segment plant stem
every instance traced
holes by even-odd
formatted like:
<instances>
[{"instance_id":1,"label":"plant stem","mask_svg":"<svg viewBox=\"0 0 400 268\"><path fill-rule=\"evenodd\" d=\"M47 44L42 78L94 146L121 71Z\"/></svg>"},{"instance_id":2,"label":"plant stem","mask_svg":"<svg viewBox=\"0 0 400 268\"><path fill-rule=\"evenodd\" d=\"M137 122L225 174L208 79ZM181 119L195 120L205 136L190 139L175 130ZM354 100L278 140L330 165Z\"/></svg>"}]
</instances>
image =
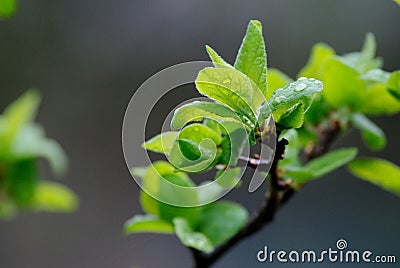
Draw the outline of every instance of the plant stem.
<instances>
[{"instance_id":1,"label":"plant stem","mask_svg":"<svg viewBox=\"0 0 400 268\"><path fill-rule=\"evenodd\" d=\"M238 233L215 249L212 253L207 254L191 248L194 260L194 268L205 268L210 266L234 246L245 238L257 232L274 220L275 212L293 197L295 190L287 184L284 184L280 179L277 173L277 167L279 162L283 157L285 146L289 143L284 139L282 139L277 141L276 151L270 171L270 186L268 196L264 202L264 204ZM326 153L333 142L338 136L341 130L340 125L336 122L334 122L324 129L319 132L318 141L306 154L306 162L311 160Z\"/></svg>"}]
</instances>

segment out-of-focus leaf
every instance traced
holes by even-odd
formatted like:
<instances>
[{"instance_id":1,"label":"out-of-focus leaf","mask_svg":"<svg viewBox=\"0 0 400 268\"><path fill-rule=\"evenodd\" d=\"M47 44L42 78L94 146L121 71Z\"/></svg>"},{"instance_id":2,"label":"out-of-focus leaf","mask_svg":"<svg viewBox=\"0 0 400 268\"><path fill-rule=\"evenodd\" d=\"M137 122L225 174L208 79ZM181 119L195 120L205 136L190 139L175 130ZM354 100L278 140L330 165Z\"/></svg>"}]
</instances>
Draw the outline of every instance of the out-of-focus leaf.
<instances>
[{"instance_id":1,"label":"out-of-focus leaf","mask_svg":"<svg viewBox=\"0 0 400 268\"><path fill-rule=\"evenodd\" d=\"M370 83L377 83L386 84L387 81L390 75L391 74L387 72L380 69L373 69L371 70L370 70L364 74L361 75L361 78Z\"/></svg>"},{"instance_id":2,"label":"out-of-focus leaf","mask_svg":"<svg viewBox=\"0 0 400 268\"><path fill-rule=\"evenodd\" d=\"M289 83L294 81L290 77L285 74L277 69L273 68L269 68L268 71L267 81L268 89L266 95L266 99L270 99L274 91L280 88L282 88Z\"/></svg>"},{"instance_id":3,"label":"out-of-focus leaf","mask_svg":"<svg viewBox=\"0 0 400 268\"><path fill-rule=\"evenodd\" d=\"M363 113L369 115L391 115L400 112L400 102L388 92L387 88L382 84L377 83L369 87L367 91L364 96L362 104L359 110Z\"/></svg>"},{"instance_id":4,"label":"out-of-focus leaf","mask_svg":"<svg viewBox=\"0 0 400 268\"><path fill-rule=\"evenodd\" d=\"M249 123L255 122L255 110L252 108L254 91L258 90L260 89L254 88L250 79L240 72L236 70L228 68L205 68L199 72L196 82L196 86L199 92L204 95L229 107L242 116L246 117Z\"/></svg>"},{"instance_id":5,"label":"out-of-focus leaf","mask_svg":"<svg viewBox=\"0 0 400 268\"><path fill-rule=\"evenodd\" d=\"M359 158L352 161L348 166L350 171L353 175L376 185L390 192L400 195L400 167L390 162L383 159L373 158Z\"/></svg>"},{"instance_id":6,"label":"out-of-focus leaf","mask_svg":"<svg viewBox=\"0 0 400 268\"><path fill-rule=\"evenodd\" d=\"M366 90L366 82L360 78L358 71L345 64L336 57L331 57L326 63L323 75L324 89L322 94L328 103L335 108L350 106L357 110L363 104L363 100Z\"/></svg>"},{"instance_id":7,"label":"out-of-focus leaf","mask_svg":"<svg viewBox=\"0 0 400 268\"><path fill-rule=\"evenodd\" d=\"M0 202L0 219L11 219L17 212L17 208L15 204L10 200L6 199L2 199Z\"/></svg>"},{"instance_id":8,"label":"out-of-focus leaf","mask_svg":"<svg viewBox=\"0 0 400 268\"><path fill-rule=\"evenodd\" d=\"M0 0L0 18L8 18L12 16L16 12L17 6L16 0Z\"/></svg>"},{"instance_id":9,"label":"out-of-focus leaf","mask_svg":"<svg viewBox=\"0 0 400 268\"><path fill-rule=\"evenodd\" d=\"M262 33L262 26L260 22L256 20L251 20L248 26L247 31L240 48L235 62L234 67L248 76L256 85L260 89L264 96L266 96L267 86L267 57L265 49L265 45Z\"/></svg>"},{"instance_id":10,"label":"out-of-focus leaf","mask_svg":"<svg viewBox=\"0 0 400 268\"><path fill-rule=\"evenodd\" d=\"M388 78L386 86L390 94L398 100L400 101L400 70L393 72Z\"/></svg>"},{"instance_id":11,"label":"out-of-focus leaf","mask_svg":"<svg viewBox=\"0 0 400 268\"><path fill-rule=\"evenodd\" d=\"M35 189L34 196L31 204L29 205L34 209L39 211L58 212L72 212L76 210L78 206L79 202L77 197L70 189L65 186L58 183L51 182L45 181L41 181Z\"/></svg>"},{"instance_id":12,"label":"out-of-focus leaf","mask_svg":"<svg viewBox=\"0 0 400 268\"><path fill-rule=\"evenodd\" d=\"M315 179L320 177L335 170L353 160L357 154L357 148L345 148L336 150L314 159L309 162L303 167L299 166L289 166L285 171L288 176L292 176L296 181L300 183L304 183L311 179Z\"/></svg>"},{"instance_id":13,"label":"out-of-focus leaf","mask_svg":"<svg viewBox=\"0 0 400 268\"><path fill-rule=\"evenodd\" d=\"M370 149L374 150L380 150L384 148L386 144L386 137L384 133L377 125L362 114L357 113L357 114L352 115L350 119L354 127L358 128L361 131L363 139Z\"/></svg>"},{"instance_id":14,"label":"out-of-focus leaf","mask_svg":"<svg viewBox=\"0 0 400 268\"><path fill-rule=\"evenodd\" d=\"M173 144L178 136L178 132L172 131L167 131L155 136L149 140L142 144L142 147L147 150L159 153L163 153L167 155L169 155L171 151Z\"/></svg>"},{"instance_id":15,"label":"out-of-focus leaf","mask_svg":"<svg viewBox=\"0 0 400 268\"><path fill-rule=\"evenodd\" d=\"M177 236L184 245L188 247L194 248L201 251L208 253L212 252L214 248L213 244L207 236L199 232L194 232L191 227L185 219L181 218L175 218L173 221L175 228L175 232Z\"/></svg>"},{"instance_id":16,"label":"out-of-focus leaf","mask_svg":"<svg viewBox=\"0 0 400 268\"><path fill-rule=\"evenodd\" d=\"M146 214L148 215L137 215L126 221L124 225L124 230L125 234L138 233L144 233L148 232L153 233L159 233L170 234L174 233L174 226L169 223L165 221L161 220L157 216Z\"/></svg>"},{"instance_id":17,"label":"out-of-focus leaf","mask_svg":"<svg viewBox=\"0 0 400 268\"><path fill-rule=\"evenodd\" d=\"M4 184L5 189L9 196L11 196L17 205L23 207L29 205L33 198L35 193L35 189L37 185L38 177L37 179L38 172L36 162L34 159L22 159L12 163L7 169L4 176Z\"/></svg>"},{"instance_id":18,"label":"out-of-focus leaf","mask_svg":"<svg viewBox=\"0 0 400 268\"><path fill-rule=\"evenodd\" d=\"M238 204L231 202L224 201L220 201L206 206L203 210L201 220L199 224L198 231L206 235L211 241L215 245L221 244L234 235L243 227L246 222L248 218L248 213L245 208Z\"/></svg>"},{"instance_id":19,"label":"out-of-focus leaf","mask_svg":"<svg viewBox=\"0 0 400 268\"><path fill-rule=\"evenodd\" d=\"M211 60L212 60L215 67L224 67L233 68L230 64L225 61L215 50L210 47L211 46L206 45L206 49L209 56Z\"/></svg>"},{"instance_id":20,"label":"out-of-focus leaf","mask_svg":"<svg viewBox=\"0 0 400 268\"><path fill-rule=\"evenodd\" d=\"M229 108L220 104L209 102L195 101L188 104L182 106L177 109L174 114L171 124L171 129L178 129L184 127L188 122L199 121L203 120L206 117L217 120L223 120L236 121L240 122L241 120L237 114Z\"/></svg>"},{"instance_id":21,"label":"out-of-focus leaf","mask_svg":"<svg viewBox=\"0 0 400 268\"><path fill-rule=\"evenodd\" d=\"M240 176L239 176L241 171L240 167L236 167L236 168L223 169L217 172L216 179L217 183L222 187L227 188L237 185L240 180Z\"/></svg>"},{"instance_id":22,"label":"out-of-focus leaf","mask_svg":"<svg viewBox=\"0 0 400 268\"><path fill-rule=\"evenodd\" d=\"M329 46L325 44L321 43L317 43L317 44L313 46L310 57L307 63L301 70L298 75L300 77L310 77L321 80L323 79L323 76L325 65L328 59L330 59L334 54L335 56L335 51Z\"/></svg>"}]
</instances>

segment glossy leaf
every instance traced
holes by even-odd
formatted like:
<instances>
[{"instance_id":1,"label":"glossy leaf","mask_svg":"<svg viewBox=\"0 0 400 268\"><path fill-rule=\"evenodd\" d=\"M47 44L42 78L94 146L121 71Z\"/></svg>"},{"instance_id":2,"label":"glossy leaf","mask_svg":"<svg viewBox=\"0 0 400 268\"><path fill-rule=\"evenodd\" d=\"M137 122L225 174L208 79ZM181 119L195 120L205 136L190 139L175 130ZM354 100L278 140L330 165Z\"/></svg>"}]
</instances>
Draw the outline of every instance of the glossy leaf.
<instances>
[{"instance_id":1,"label":"glossy leaf","mask_svg":"<svg viewBox=\"0 0 400 268\"><path fill-rule=\"evenodd\" d=\"M253 20L249 22L246 34L244 38L240 48L235 62L234 67L248 76L252 80L265 96L266 96L267 87L266 82L267 84L267 58L266 54L265 45L262 33L262 27L260 22L256 20Z\"/></svg>"},{"instance_id":2,"label":"glossy leaf","mask_svg":"<svg viewBox=\"0 0 400 268\"><path fill-rule=\"evenodd\" d=\"M199 92L204 95L231 108L240 115L246 117L251 122L255 123L255 113L252 107L252 97L254 93L254 90L259 90L253 88L251 81L243 74L233 69L223 68L205 68L199 72L196 82L196 86Z\"/></svg>"},{"instance_id":3,"label":"glossy leaf","mask_svg":"<svg viewBox=\"0 0 400 268\"><path fill-rule=\"evenodd\" d=\"M215 67L224 67L233 68L230 64L225 61L217 52L210 47L211 46L206 45L206 48L207 52Z\"/></svg>"},{"instance_id":4,"label":"glossy leaf","mask_svg":"<svg viewBox=\"0 0 400 268\"><path fill-rule=\"evenodd\" d=\"M302 126L303 125L304 117L304 110L303 103L300 102L291 107L282 114L277 123L278 129L283 130L283 129L298 128Z\"/></svg>"},{"instance_id":5,"label":"glossy leaf","mask_svg":"<svg viewBox=\"0 0 400 268\"><path fill-rule=\"evenodd\" d=\"M185 219L181 218L175 218L173 221L175 228L175 232L177 236L184 245L191 248L194 248L201 251L208 253L212 252L214 248L213 244L207 236L199 232L194 232L191 227Z\"/></svg>"},{"instance_id":6,"label":"glossy leaf","mask_svg":"<svg viewBox=\"0 0 400 268\"><path fill-rule=\"evenodd\" d=\"M198 231L206 235L211 241L215 245L221 244L234 235L243 227L246 222L248 218L248 213L245 208L236 203L224 201L220 201L215 203L208 205L203 209L202 213L201 222L200 220Z\"/></svg>"},{"instance_id":7,"label":"glossy leaf","mask_svg":"<svg viewBox=\"0 0 400 268\"><path fill-rule=\"evenodd\" d=\"M351 117L351 121L354 127L358 128L361 132L365 143L373 150L380 150L384 148L386 144L386 137L383 131L373 122L363 115L361 114L355 114Z\"/></svg>"},{"instance_id":8,"label":"glossy leaf","mask_svg":"<svg viewBox=\"0 0 400 268\"><path fill-rule=\"evenodd\" d=\"M383 159L373 158L358 158L351 162L348 167L350 171L353 175L376 185L386 190L394 193L400 195L400 167L390 162Z\"/></svg>"},{"instance_id":9,"label":"glossy leaf","mask_svg":"<svg viewBox=\"0 0 400 268\"><path fill-rule=\"evenodd\" d=\"M169 223L165 221L158 219L155 215L137 215L126 221L124 225L124 230L125 234L138 233L144 233L148 232L153 233L159 233L170 234L174 233L174 226Z\"/></svg>"},{"instance_id":10,"label":"glossy leaf","mask_svg":"<svg viewBox=\"0 0 400 268\"><path fill-rule=\"evenodd\" d=\"M172 147L178 135L178 132L172 131L167 131L155 136L149 140L142 144L142 147L147 150L159 153L163 153L167 155L171 152Z\"/></svg>"}]
</instances>

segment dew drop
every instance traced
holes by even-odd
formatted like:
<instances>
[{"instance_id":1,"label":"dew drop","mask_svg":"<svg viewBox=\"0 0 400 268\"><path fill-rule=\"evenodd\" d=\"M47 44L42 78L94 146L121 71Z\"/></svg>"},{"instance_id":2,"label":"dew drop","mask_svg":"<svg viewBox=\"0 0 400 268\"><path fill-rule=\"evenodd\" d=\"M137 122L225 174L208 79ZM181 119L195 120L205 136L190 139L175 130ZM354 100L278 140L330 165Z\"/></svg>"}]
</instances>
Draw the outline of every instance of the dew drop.
<instances>
[{"instance_id":1,"label":"dew drop","mask_svg":"<svg viewBox=\"0 0 400 268\"><path fill-rule=\"evenodd\" d=\"M308 79L312 82L317 81L315 80L317 79L313 78Z\"/></svg>"},{"instance_id":2,"label":"dew drop","mask_svg":"<svg viewBox=\"0 0 400 268\"><path fill-rule=\"evenodd\" d=\"M307 79L306 77L301 77L297 80L302 81L308 80Z\"/></svg>"},{"instance_id":3,"label":"dew drop","mask_svg":"<svg viewBox=\"0 0 400 268\"><path fill-rule=\"evenodd\" d=\"M297 84L294 90L298 92L299 91L301 91L307 88L307 85L304 83L300 83L298 84Z\"/></svg>"},{"instance_id":4,"label":"dew drop","mask_svg":"<svg viewBox=\"0 0 400 268\"><path fill-rule=\"evenodd\" d=\"M284 102L283 101L287 98L284 96L280 96L276 97L275 101L278 103Z\"/></svg>"}]
</instances>

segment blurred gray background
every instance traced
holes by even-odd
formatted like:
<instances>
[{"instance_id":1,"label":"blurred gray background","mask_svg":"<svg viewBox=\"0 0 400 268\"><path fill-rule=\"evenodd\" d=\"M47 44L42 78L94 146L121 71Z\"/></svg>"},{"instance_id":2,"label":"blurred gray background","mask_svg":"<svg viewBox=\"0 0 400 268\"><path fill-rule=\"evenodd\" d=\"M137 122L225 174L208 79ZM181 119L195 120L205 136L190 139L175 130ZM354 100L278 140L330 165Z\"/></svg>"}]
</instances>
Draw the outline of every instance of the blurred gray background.
<instances>
[{"instance_id":1,"label":"blurred gray background","mask_svg":"<svg viewBox=\"0 0 400 268\"><path fill-rule=\"evenodd\" d=\"M143 234L126 237L122 234L122 225L127 218L141 212L138 199L138 187L130 176L125 164L121 147L121 129L124 111L135 89L150 76L166 67L180 62L208 59L203 45L209 44L229 61L233 61L249 20L254 18L263 21L269 64L293 76L305 63L312 45L319 40L328 43L340 53L357 50L361 47L366 31L375 33L378 43L377 54L385 58L385 69L391 71L400 68L400 34L400 7L390 0L354 0L350 1L290 0L225 1L215 0L192 1L165 0L151 1L106 0L68 1L20 0L18 14L8 21L0 21L0 105L1 109L30 87L39 88L44 98L37 120L46 126L48 135L60 141L70 158L70 169L63 182L76 191L81 201L80 209L74 214L38 214L26 213L9 222L0 222L0 268L41 267L190 267L192 263L189 251L172 236ZM262 267L268 265L256 263L256 253L265 245L277 249L323 249L334 246L338 238L345 238L353 249L369 249L378 254L396 254L400 262L400 199L373 186L355 179L343 169L308 185L295 196L288 205L277 214L274 223L256 235L242 242L218 262L214 267ZM335 146L360 145L362 154L380 156L399 164L399 116L375 119L387 131L388 145L384 152L372 153L367 151L360 140L358 133L353 132L341 139ZM251 195L243 187L226 198L243 202L249 210L257 209L263 197L262 189ZM156 133L162 120L163 111L153 117L155 122L150 132ZM186 89L187 97L195 95L193 86ZM342 266L326 263L325 267ZM388 264L380 267L399 267ZM44 172L45 178L50 178L50 174Z\"/></svg>"}]
</instances>

